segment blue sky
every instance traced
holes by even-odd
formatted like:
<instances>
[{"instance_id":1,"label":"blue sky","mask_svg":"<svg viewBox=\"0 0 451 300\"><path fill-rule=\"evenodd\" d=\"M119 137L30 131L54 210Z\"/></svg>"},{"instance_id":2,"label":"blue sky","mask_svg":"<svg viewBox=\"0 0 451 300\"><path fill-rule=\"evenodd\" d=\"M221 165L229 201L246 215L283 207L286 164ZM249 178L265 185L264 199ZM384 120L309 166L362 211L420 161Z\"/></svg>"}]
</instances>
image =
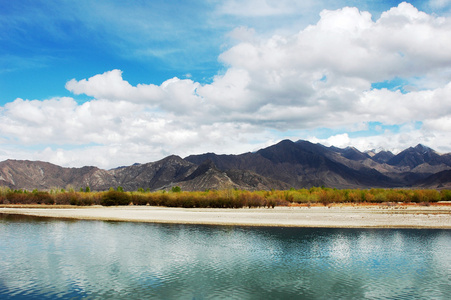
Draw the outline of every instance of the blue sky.
<instances>
[{"instance_id":1,"label":"blue sky","mask_svg":"<svg viewBox=\"0 0 451 300\"><path fill-rule=\"evenodd\" d=\"M355 146L361 150L378 149L399 150L422 143L442 152L450 152L451 108L451 0L415 1L290 1L286 0L172 1L79 1L0 0L0 159L39 159L67 166L95 165L104 168L158 160L170 154L186 155L211 151L219 153L240 153L264 147L285 138L294 140L303 139L341 147Z\"/></svg>"},{"instance_id":2,"label":"blue sky","mask_svg":"<svg viewBox=\"0 0 451 300\"><path fill-rule=\"evenodd\" d=\"M259 34L269 35L275 32L295 32L312 23L317 22L322 9L337 9L347 6L356 6L363 10L369 10L375 18L383 11L397 5L403 1L320 1L316 4L305 4L289 13L253 15L240 11L241 2L236 0L236 12L232 10L221 12L221 8L227 1L61 1L20 0L16 1L0 0L1 30L1 44L0 103L4 104L19 97L25 99L44 99L55 96L73 96L64 87L65 83L72 78L87 78L116 68L125 71L124 79L135 85L139 83L149 83L160 84L164 81L175 76L180 77L190 74L195 81L206 83L225 67L217 60L220 53L233 43L226 36L236 27L245 26L255 29ZM442 14L442 9L433 9L424 1L412 1L420 8L428 12ZM258 1L249 1L249 6L258 5Z\"/></svg>"}]
</instances>

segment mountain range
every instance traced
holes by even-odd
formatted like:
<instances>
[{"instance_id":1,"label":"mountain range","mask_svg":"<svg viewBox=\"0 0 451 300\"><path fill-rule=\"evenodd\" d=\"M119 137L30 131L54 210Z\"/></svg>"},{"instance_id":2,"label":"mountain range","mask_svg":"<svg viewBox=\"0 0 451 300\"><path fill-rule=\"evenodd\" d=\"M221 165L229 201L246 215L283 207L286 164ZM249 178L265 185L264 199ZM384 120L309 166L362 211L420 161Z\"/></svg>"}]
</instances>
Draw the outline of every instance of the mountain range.
<instances>
[{"instance_id":1,"label":"mountain range","mask_svg":"<svg viewBox=\"0 0 451 300\"><path fill-rule=\"evenodd\" d=\"M183 158L173 155L158 161L121 167L109 170L105 170L92 166L77 168L66 168L42 161L10 160L0 162L0 185L13 189L39 190L62 189L78 189L88 187L94 191L100 191L120 186L125 190L133 191L141 188L152 191L171 188L176 185L187 191L197 190L234 188L248 190L259 190L299 188L309 188L313 186L324 186L334 188L420 188L443 189L451 188L451 153L441 154L421 144L404 150L396 155L388 151L370 151L362 152L353 147L342 148L330 147L301 140L297 141L284 140L276 144L260 150L236 155L220 155L213 153L193 155Z\"/></svg>"}]
</instances>

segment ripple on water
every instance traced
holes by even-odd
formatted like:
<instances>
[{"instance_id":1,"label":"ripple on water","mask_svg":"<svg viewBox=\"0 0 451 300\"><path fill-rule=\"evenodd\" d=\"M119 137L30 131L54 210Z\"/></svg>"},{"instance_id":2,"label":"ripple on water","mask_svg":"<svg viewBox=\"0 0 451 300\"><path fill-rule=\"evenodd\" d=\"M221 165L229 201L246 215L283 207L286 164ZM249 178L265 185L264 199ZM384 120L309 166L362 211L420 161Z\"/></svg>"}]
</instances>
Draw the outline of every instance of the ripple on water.
<instances>
[{"instance_id":1,"label":"ripple on water","mask_svg":"<svg viewBox=\"0 0 451 300\"><path fill-rule=\"evenodd\" d=\"M10 222L3 219L0 225L0 298L11 299L77 299L81 298L136 299L273 299L292 298L325 299L339 298L348 299L407 299L444 298L451 293L450 287L451 265L449 254L451 250L451 233L445 230L373 230L232 227L143 224L133 223L77 221L67 222L58 220L45 222L23 219Z\"/></svg>"}]
</instances>

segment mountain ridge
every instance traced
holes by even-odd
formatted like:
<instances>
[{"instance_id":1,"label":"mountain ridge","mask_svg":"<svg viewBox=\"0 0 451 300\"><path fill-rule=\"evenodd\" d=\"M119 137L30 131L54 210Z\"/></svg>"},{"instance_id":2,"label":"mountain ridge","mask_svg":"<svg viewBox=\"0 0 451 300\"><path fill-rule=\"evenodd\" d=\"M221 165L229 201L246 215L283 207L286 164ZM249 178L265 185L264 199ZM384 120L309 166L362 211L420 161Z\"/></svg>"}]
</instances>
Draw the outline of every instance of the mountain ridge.
<instances>
[{"instance_id":1,"label":"mountain ridge","mask_svg":"<svg viewBox=\"0 0 451 300\"><path fill-rule=\"evenodd\" d=\"M439 154L434 150L420 144L406 149L395 155L387 150L374 153L362 152L353 147L342 148L330 147L301 140L294 142L290 140L283 140L278 143L255 151L235 155L208 153L187 156L183 158L174 154L154 162L121 166L107 171L94 166L87 166L79 168L66 168L48 162L10 159L0 162L0 185L13 189L41 190L60 189L77 189L89 186L91 190L106 190L120 186L125 190L133 191L141 188L151 190L169 189L177 185L186 190L226 189L230 188L250 190L260 190L298 188L308 188L314 186L325 186L335 188L407 188L416 187L440 189L451 185L451 154Z\"/></svg>"}]
</instances>

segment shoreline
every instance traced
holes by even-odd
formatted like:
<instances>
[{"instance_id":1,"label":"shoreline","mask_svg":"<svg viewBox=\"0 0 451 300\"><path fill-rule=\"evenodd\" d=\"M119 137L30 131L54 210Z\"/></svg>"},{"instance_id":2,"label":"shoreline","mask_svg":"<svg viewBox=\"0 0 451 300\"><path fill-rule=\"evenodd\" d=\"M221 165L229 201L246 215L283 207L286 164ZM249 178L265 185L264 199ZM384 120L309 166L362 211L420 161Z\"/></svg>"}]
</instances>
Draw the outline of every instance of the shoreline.
<instances>
[{"instance_id":1,"label":"shoreline","mask_svg":"<svg viewBox=\"0 0 451 300\"><path fill-rule=\"evenodd\" d=\"M359 206L336 206L326 207L322 206L302 207L252 208L228 209L206 208L179 208L144 206L126 206L104 207L100 206L82 207L60 207L44 206L20 207L2 206L0 210L0 214L19 215L25 215L39 217L67 219L156 223L237 226L293 227L318 228L406 228L429 229L451 229L451 206L411 206L389 207Z\"/></svg>"}]
</instances>

